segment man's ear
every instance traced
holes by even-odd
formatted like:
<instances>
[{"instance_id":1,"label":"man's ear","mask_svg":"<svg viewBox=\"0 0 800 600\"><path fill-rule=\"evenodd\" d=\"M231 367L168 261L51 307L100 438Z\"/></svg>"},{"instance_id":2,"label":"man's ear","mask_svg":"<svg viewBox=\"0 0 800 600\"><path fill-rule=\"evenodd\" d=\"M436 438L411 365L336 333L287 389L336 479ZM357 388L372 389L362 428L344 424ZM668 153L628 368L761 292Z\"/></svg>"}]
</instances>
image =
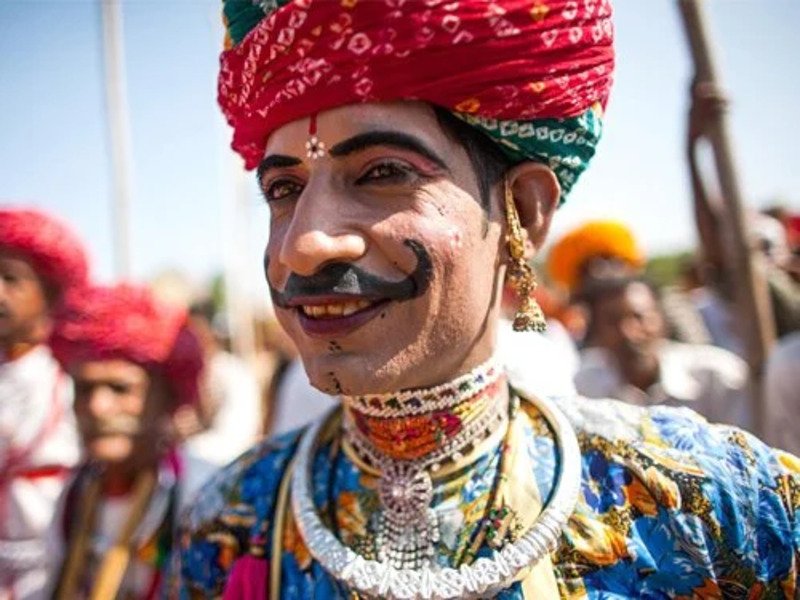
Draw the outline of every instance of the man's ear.
<instances>
[{"instance_id":1,"label":"man's ear","mask_svg":"<svg viewBox=\"0 0 800 600\"><path fill-rule=\"evenodd\" d=\"M540 249L549 230L553 216L558 206L561 193L560 185L553 171L547 166L539 162L528 161L515 166L507 172L506 177L510 186L519 215L522 227L527 231L529 239L536 250Z\"/></svg>"}]
</instances>

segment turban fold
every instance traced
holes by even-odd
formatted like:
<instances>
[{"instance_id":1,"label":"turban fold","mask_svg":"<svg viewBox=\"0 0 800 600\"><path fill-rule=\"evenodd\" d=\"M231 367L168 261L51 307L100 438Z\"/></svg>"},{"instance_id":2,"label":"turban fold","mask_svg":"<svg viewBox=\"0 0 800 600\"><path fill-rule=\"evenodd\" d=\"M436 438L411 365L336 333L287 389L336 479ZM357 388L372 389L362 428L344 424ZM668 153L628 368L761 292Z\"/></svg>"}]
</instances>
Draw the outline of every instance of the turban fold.
<instances>
[{"instance_id":1,"label":"turban fold","mask_svg":"<svg viewBox=\"0 0 800 600\"><path fill-rule=\"evenodd\" d=\"M548 256L547 267L551 279L571 291L575 290L580 282L582 268L590 259L602 257L614 258L637 269L644 265L644 257L633 234L628 227L619 222L610 220L600 220L588 222L569 232L555 243Z\"/></svg>"},{"instance_id":2,"label":"turban fold","mask_svg":"<svg viewBox=\"0 0 800 600\"><path fill-rule=\"evenodd\" d=\"M225 0L224 11L228 37L222 56L218 87L220 105L234 132L233 147L245 160L246 168L255 168L263 157L268 134L286 123L349 103L418 100L444 107L496 140L513 161L540 160L552 167L566 194L593 154L601 132L601 118L610 89L613 64L611 9L609 0L262 0Z\"/></svg>"},{"instance_id":3,"label":"turban fold","mask_svg":"<svg viewBox=\"0 0 800 600\"><path fill-rule=\"evenodd\" d=\"M71 287L85 285L88 274L88 263L82 243L69 227L60 221L44 213L35 210L18 208L0 209L0 249L11 251L20 255L29 262L40 277L56 287L59 294Z\"/></svg>"},{"instance_id":4,"label":"turban fold","mask_svg":"<svg viewBox=\"0 0 800 600\"><path fill-rule=\"evenodd\" d=\"M67 368L82 362L121 359L137 364L148 370L164 375L176 397L175 407L182 404L195 403L199 398L199 379L203 366L203 353L197 340L187 327L187 316L185 310L158 302L147 289L122 284L112 287L91 287L72 291L55 316L55 325L50 342L54 355Z\"/></svg>"}]
</instances>

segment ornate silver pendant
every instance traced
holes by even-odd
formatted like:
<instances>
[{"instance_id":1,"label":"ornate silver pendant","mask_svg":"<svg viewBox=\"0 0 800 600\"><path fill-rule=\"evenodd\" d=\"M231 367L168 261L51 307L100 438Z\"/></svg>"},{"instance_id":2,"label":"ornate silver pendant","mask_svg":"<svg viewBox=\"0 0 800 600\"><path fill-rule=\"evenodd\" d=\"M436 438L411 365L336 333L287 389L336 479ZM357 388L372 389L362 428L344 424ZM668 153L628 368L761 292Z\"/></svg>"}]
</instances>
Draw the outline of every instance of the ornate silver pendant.
<instances>
[{"instance_id":1,"label":"ornate silver pendant","mask_svg":"<svg viewBox=\"0 0 800 600\"><path fill-rule=\"evenodd\" d=\"M386 461L382 468L382 472L379 484L379 496L382 510L376 515L376 548L379 559L387 562L398 569L418 569L433 562L435 553L435 545L439 539L439 530L436 514L430 507L433 496L433 486L429 474L415 463L392 461Z\"/></svg>"}]
</instances>

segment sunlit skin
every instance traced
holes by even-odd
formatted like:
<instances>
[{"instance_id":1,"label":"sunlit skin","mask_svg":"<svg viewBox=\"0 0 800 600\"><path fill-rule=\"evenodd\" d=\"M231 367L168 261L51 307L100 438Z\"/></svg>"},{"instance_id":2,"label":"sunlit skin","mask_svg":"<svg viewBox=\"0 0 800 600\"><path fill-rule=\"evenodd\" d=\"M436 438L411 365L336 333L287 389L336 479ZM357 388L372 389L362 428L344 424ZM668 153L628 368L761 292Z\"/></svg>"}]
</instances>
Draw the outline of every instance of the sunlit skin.
<instances>
[{"instance_id":1,"label":"sunlit skin","mask_svg":"<svg viewBox=\"0 0 800 600\"><path fill-rule=\"evenodd\" d=\"M9 351L15 346L21 344L36 344L46 340L50 330L49 309L45 285L31 264L19 255L0 249L0 346L5 351Z\"/></svg>"},{"instance_id":2,"label":"sunlit skin","mask_svg":"<svg viewBox=\"0 0 800 600\"><path fill-rule=\"evenodd\" d=\"M505 250L501 184L496 185L488 212L480 205L478 185L469 159L462 147L442 130L431 108L421 103L350 105L317 115L317 135L326 145L327 155L314 160L305 155L310 121L304 118L279 128L269 138L258 180L271 212L270 235L266 251L268 281L277 293L283 291L291 274L311 276L331 262L350 263L381 279L396 282L411 276L419 262L408 241L422 247L432 263L429 285L419 296L380 303L380 299L326 294L296 299L296 305L277 309L278 318L297 346L312 384L329 393L370 393L431 386L453 378L488 359L494 349ZM539 164L529 163L514 168L508 177L533 243L540 244L558 198L558 185L550 169ZM356 309L372 316L357 326L328 335L317 333L308 321L333 318L349 303L348 311Z\"/></svg>"},{"instance_id":3,"label":"sunlit skin","mask_svg":"<svg viewBox=\"0 0 800 600\"><path fill-rule=\"evenodd\" d=\"M166 386L161 378L153 376L137 364L123 360L89 361L77 364L71 370L75 386L74 408L82 441L89 459L103 464L106 468L106 477L110 484L118 487L128 485L141 468L155 467L165 447L169 428L170 403Z\"/></svg>"},{"instance_id":4,"label":"sunlit skin","mask_svg":"<svg viewBox=\"0 0 800 600\"><path fill-rule=\"evenodd\" d=\"M643 283L633 282L617 292L606 296L595 302L592 312L593 329L595 345L605 348L615 357L623 375L629 383L644 390L658 381L659 375L658 349L664 337L664 320L656 299L651 289Z\"/></svg>"}]
</instances>

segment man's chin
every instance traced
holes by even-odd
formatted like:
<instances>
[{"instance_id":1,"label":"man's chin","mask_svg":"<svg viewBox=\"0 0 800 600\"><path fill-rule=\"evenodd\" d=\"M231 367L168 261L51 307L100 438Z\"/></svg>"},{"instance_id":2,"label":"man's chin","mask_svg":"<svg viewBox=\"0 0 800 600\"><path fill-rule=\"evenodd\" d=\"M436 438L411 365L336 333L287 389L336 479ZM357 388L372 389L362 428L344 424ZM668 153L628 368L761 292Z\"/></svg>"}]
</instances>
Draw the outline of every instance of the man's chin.
<instances>
[{"instance_id":1,"label":"man's chin","mask_svg":"<svg viewBox=\"0 0 800 600\"><path fill-rule=\"evenodd\" d=\"M303 364L312 386L329 395L358 395L387 393L409 388L424 387L427 383L421 383L416 379L423 374L428 365L419 361L419 357L404 353L406 346L388 348L385 342L375 350L360 352L349 351L336 354L322 354L303 357Z\"/></svg>"},{"instance_id":2,"label":"man's chin","mask_svg":"<svg viewBox=\"0 0 800 600\"><path fill-rule=\"evenodd\" d=\"M338 354L326 353L302 357L303 364L312 386L329 395L350 395L364 392L360 389L369 374L366 359L356 354L342 352Z\"/></svg>"},{"instance_id":3,"label":"man's chin","mask_svg":"<svg viewBox=\"0 0 800 600\"><path fill-rule=\"evenodd\" d=\"M87 455L91 460L110 464L125 462L131 458L134 448L133 440L129 437L124 435L106 435L93 438L86 443L86 449Z\"/></svg>"}]
</instances>

